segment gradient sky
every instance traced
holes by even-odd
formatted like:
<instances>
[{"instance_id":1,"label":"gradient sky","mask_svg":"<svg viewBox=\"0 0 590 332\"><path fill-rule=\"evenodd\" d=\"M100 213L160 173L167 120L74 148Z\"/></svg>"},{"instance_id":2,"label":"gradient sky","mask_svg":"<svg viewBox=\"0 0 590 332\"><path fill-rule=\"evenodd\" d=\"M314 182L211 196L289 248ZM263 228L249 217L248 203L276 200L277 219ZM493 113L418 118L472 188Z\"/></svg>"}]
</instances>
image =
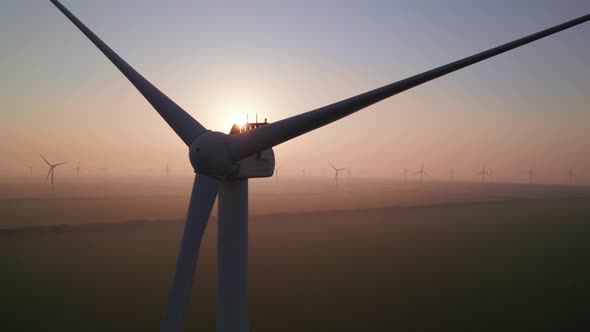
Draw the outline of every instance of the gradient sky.
<instances>
[{"instance_id":1,"label":"gradient sky","mask_svg":"<svg viewBox=\"0 0 590 332\"><path fill-rule=\"evenodd\" d=\"M590 1L322 1L166 1L62 0L66 6L143 75L207 127L228 133L234 119L244 112L275 120L313 109L420 72L590 12ZM575 168L579 181L590 182L590 23L579 26L408 91L345 119L275 148L278 167L328 169L328 159L338 166L351 166L363 175L398 176L405 167L415 171L423 160L433 178L446 178L449 168L454 167L458 177L472 180L485 161L501 179L526 181L528 168L536 167L539 178L546 182L564 182L569 168ZM79 160L89 169L107 166L114 172L135 172L163 168L167 162L178 172L190 172L186 147L135 89L49 1L27 0L6 0L0 11L0 175L24 174L28 164L40 169L43 165L37 153L42 152L52 161Z\"/></svg>"}]
</instances>

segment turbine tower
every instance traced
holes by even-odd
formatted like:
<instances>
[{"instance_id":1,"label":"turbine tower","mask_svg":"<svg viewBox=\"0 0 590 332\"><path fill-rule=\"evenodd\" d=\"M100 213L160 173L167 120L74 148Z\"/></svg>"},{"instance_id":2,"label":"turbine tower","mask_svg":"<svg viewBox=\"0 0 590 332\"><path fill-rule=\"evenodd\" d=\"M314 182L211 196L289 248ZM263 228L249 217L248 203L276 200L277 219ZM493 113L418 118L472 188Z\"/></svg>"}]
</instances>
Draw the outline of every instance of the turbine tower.
<instances>
[{"instance_id":1,"label":"turbine tower","mask_svg":"<svg viewBox=\"0 0 590 332\"><path fill-rule=\"evenodd\" d=\"M252 129L230 135L208 130L136 71L57 0L50 0L121 72L141 93L188 147L190 162L196 172L174 276L161 329L163 331L179 331L189 303L200 244L214 204L218 198L217 317L217 332L244 332L248 330L248 178L271 177L275 166L273 147L345 117L383 100L437 78L590 20L590 14L499 46L329 105L270 124L257 124Z\"/></svg>"},{"instance_id":2,"label":"turbine tower","mask_svg":"<svg viewBox=\"0 0 590 332\"><path fill-rule=\"evenodd\" d=\"M330 161L329 163L331 167L332 167L335 172L335 177L336 185L338 185L339 181L339 172L344 171L347 169L345 168L336 168Z\"/></svg>"},{"instance_id":3,"label":"turbine tower","mask_svg":"<svg viewBox=\"0 0 590 332\"><path fill-rule=\"evenodd\" d=\"M171 170L169 167L169 166L167 162L165 169L163 169L163 171L167 177L168 175L169 177Z\"/></svg>"},{"instance_id":4,"label":"turbine tower","mask_svg":"<svg viewBox=\"0 0 590 332\"><path fill-rule=\"evenodd\" d=\"M485 176L488 175L489 175L489 173L486 168L484 163L484 165L481 172L477 173L482 175L482 184L485 184Z\"/></svg>"},{"instance_id":5,"label":"turbine tower","mask_svg":"<svg viewBox=\"0 0 590 332\"><path fill-rule=\"evenodd\" d=\"M78 160L77 166L71 170L75 170L77 175L78 176L79 176L80 170L80 163Z\"/></svg>"},{"instance_id":6,"label":"turbine tower","mask_svg":"<svg viewBox=\"0 0 590 332\"><path fill-rule=\"evenodd\" d=\"M29 171L29 175L32 176L33 174L33 167L31 164L29 167L28 165Z\"/></svg>"},{"instance_id":7,"label":"turbine tower","mask_svg":"<svg viewBox=\"0 0 590 332\"><path fill-rule=\"evenodd\" d=\"M569 181L569 185L572 185L573 181L573 177L574 173L573 169L570 169L568 172Z\"/></svg>"},{"instance_id":8,"label":"turbine tower","mask_svg":"<svg viewBox=\"0 0 590 332\"><path fill-rule=\"evenodd\" d=\"M528 171L529 175L529 184L533 185L533 178L535 174L534 169L535 168L532 168Z\"/></svg>"},{"instance_id":9,"label":"turbine tower","mask_svg":"<svg viewBox=\"0 0 590 332\"><path fill-rule=\"evenodd\" d=\"M279 168L275 168L274 177L275 175L275 182L278 183L279 172L280 166Z\"/></svg>"},{"instance_id":10,"label":"turbine tower","mask_svg":"<svg viewBox=\"0 0 590 332\"><path fill-rule=\"evenodd\" d=\"M450 182L453 183L454 181L454 170L455 169L451 168L450 173Z\"/></svg>"},{"instance_id":11,"label":"turbine tower","mask_svg":"<svg viewBox=\"0 0 590 332\"><path fill-rule=\"evenodd\" d=\"M48 164L49 168L49 170L45 180L45 184L50 176L51 176L51 190L53 193L54 189L54 171L56 167L65 164L69 162L63 162L55 164L51 164L41 153L40 155L44 161Z\"/></svg>"},{"instance_id":12,"label":"turbine tower","mask_svg":"<svg viewBox=\"0 0 590 332\"><path fill-rule=\"evenodd\" d=\"M420 174L420 183L423 183L423 175L427 175L428 177L428 175L424 170L424 162L423 162L419 171L414 174Z\"/></svg>"},{"instance_id":13,"label":"turbine tower","mask_svg":"<svg viewBox=\"0 0 590 332\"><path fill-rule=\"evenodd\" d=\"M352 167L348 167L347 169L346 167L347 177L347 183L350 183L351 175L351 171Z\"/></svg>"}]
</instances>

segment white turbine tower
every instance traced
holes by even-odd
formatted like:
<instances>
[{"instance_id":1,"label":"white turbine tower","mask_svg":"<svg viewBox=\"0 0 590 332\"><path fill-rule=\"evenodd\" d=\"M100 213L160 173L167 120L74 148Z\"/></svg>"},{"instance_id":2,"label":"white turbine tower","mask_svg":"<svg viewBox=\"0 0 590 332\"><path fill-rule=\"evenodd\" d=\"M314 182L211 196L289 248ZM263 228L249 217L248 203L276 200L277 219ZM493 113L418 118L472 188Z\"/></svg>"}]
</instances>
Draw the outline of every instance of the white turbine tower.
<instances>
[{"instance_id":1,"label":"white turbine tower","mask_svg":"<svg viewBox=\"0 0 590 332\"><path fill-rule=\"evenodd\" d=\"M336 185L338 185L339 181L339 174L341 171L345 171L348 169L346 168L336 168L330 161L329 163L331 167L332 167L335 172L335 177Z\"/></svg>"},{"instance_id":2,"label":"white turbine tower","mask_svg":"<svg viewBox=\"0 0 590 332\"><path fill-rule=\"evenodd\" d=\"M385 99L432 80L542 38L590 20L590 14L488 50L318 109L301 114L270 124L260 124L249 130L229 135L208 130L137 72L91 31L57 0L50 0L128 79L170 126L188 147L190 161L196 173L175 272L161 329L165 331L179 331L189 302L200 244L214 203L218 199L218 265L217 331L248 331L248 178L271 177L275 165L272 147L338 120Z\"/></svg>"},{"instance_id":3,"label":"white turbine tower","mask_svg":"<svg viewBox=\"0 0 590 332\"><path fill-rule=\"evenodd\" d=\"M421 167L419 171L414 174L420 174L420 183L423 183L423 175L429 176L428 175L424 170L424 161L421 165Z\"/></svg>"},{"instance_id":4,"label":"white turbine tower","mask_svg":"<svg viewBox=\"0 0 590 332\"><path fill-rule=\"evenodd\" d=\"M44 156L40 154L40 155L44 161L48 164L49 168L49 170L45 180L45 184L50 176L51 176L51 190L53 193L54 189L54 171L57 166L62 165L67 163L69 162L64 162L55 164L51 164Z\"/></svg>"}]
</instances>

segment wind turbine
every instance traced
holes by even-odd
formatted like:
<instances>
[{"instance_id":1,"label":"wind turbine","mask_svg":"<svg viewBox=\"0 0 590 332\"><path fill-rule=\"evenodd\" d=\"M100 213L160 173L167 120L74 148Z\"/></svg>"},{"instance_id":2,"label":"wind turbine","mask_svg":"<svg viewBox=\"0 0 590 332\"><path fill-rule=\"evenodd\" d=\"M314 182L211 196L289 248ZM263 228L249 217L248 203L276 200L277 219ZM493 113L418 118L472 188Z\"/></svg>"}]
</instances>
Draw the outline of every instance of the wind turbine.
<instances>
[{"instance_id":1,"label":"wind turbine","mask_svg":"<svg viewBox=\"0 0 590 332\"><path fill-rule=\"evenodd\" d=\"M67 163L69 162L64 162L55 164L51 164L41 153L40 155L44 161L48 164L49 168L49 170L45 180L45 184L46 183L50 175L51 177L51 190L53 193L54 189L54 170L57 166L62 165Z\"/></svg>"},{"instance_id":2,"label":"wind turbine","mask_svg":"<svg viewBox=\"0 0 590 332\"><path fill-rule=\"evenodd\" d=\"M166 176L170 176L169 175L171 171L171 170L168 165L169 164L166 164L166 168L162 170L164 171Z\"/></svg>"},{"instance_id":3,"label":"wind turbine","mask_svg":"<svg viewBox=\"0 0 590 332\"><path fill-rule=\"evenodd\" d=\"M273 147L338 120L385 99L437 78L553 34L590 20L590 14L502 45L347 99L333 104L269 124L265 124L246 131L230 135L208 130L148 81L121 58L57 0L50 0L130 81L170 126L189 148L189 158L196 173L175 272L161 329L165 331L176 331L180 330L190 298L200 243L214 203L218 197L218 266L217 331L248 331L248 319L247 279L248 271L248 178L272 176L274 165Z\"/></svg>"},{"instance_id":4,"label":"wind turbine","mask_svg":"<svg viewBox=\"0 0 590 332\"><path fill-rule=\"evenodd\" d=\"M535 168L532 168L528 171L529 175L529 184L533 185L533 178L535 174L534 169Z\"/></svg>"},{"instance_id":5,"label":"wind turbine","mask_svg":"<svg viewBox=\"0 0 590 332\"><path fill-rule=\"evenodd\" d=\"M351 171L352 167L348 167L347 169L346 167L347 177L347 182L350 183L351 173Z\"/></svg>"},{"instance_id":6,"label":"wind turbine","mask_svg":"<svg viewBox=\"0 0 590 332\"><path fill-rule=\"evenodd\" d=\"M75 170L77 173L76 172L77 176L79 176L80 170L80 163L78 160L77 166L71 170Z\"/></svg>"},{"instance_id":7,"label":"wind turbine","mask_svg":"<svg viewBox=\"0 0 590 332\"><path fill-rule=\"evenodd\" d=\"M407 176L408 172L409 172L407 168L404 168L404 172L403 170L402 175L404 178L404 182L407 182Z\"/></svg>"},{"instance_id":8,"label":"wind turbine","mask_svg":"<svg viewBox=\"0 0 590 332\"><path fill-rule=\"evenodd\" d=\"M339 172L344 171L347 169L345 168L336 168L330 161L329 163L331 167L332 167L335 172L335 175L336 185L338 185L339 181L338 182L339 176Z\"/></svg>"},{"instance_id":9,"label":"wind turbine","mask_svg":"<svg viewBox=\"0 0 590 332\"><path fill-rule=\"evenodd\" d=\"M107 176L108 174L108 169L107 167L103 167L98 169L101 171L102 171L104 176Z\"/></svg>"},{"instance_id":10,"label":"wind turbine","mask_svg":"<svg viewBox=\"0 0 590 332\"><path fill-rule=\"evenodd\" d=\"M33 174L33 167L31 164L29 167L28 165L29 171L29 175L32 176Z\"/></svg>"},{"instance_id":11,"label":"wind turbine","mask_svg":"<svg viewBox=\"0 0 590 332\"><path fill-rule=\"evenodd\" d=\"M423 175L427 175L428 177L428 175L424 170L424 162L423 162L419 171L414 174L420 174L420 183L423 183Z\"/></svg>"},{"instance_id":12,"label":"wind turbine","mask_svg":"<svg viewBox=\"0 0 590 332\"><path fill-rule=\"evenodd\" d=\"M275 179L276 183L278 183L279 171L280 168L275 168L275 173L274 171Z\"/></svg>"},{"instance_id":13,"label":"wind turbine","mask_svg":"<svg viewBox=\"0 0 590 332\"><path fill-rule=\"evenodd\" d=\"M298 168L297 170L298 174L303 175L301 176L305 177L305 168Z\"/></svg>"},{"instance_id":14,"label":"wind turbine","mask_svg":"<svg viewBox=\"0 0 590 332\"><path fill-rule=\"evenodd\" d=\"M485 184L485 176L489 174L485 166L485 163L484 165L481 172L477 173L482 175L482 184Z\"/></svg>"},{"instance_id":15,"label":"wind turbine","mask_svg":"<svg viewBox=\"0 0 590 332\"><path fill-rule=\"evenodd\" d=\"M569 185L572 185L573 181L573 173L574 175L573 169L571 169L568 171L569 181Z\"/></svg>"},{"instance_id":16,"label":"wind turbine","mask_svg":"<svg viewBox=\"0 0 590 332\"><path fill-rule=\"evenodd\" d=\"M454 170L455 169L451 168L450 173L450 182L453 183L454 181Z\"/></svg>"}]
</instances>

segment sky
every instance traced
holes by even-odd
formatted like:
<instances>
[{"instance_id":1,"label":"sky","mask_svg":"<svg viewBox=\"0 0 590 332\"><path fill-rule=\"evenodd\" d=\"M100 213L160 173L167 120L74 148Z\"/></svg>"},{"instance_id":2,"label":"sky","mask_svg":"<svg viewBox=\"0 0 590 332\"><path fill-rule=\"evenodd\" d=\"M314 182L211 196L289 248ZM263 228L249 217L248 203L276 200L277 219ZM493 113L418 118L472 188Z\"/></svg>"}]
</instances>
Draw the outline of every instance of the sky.
<instances>
[{"instance_id":1,"label":"sky","mask_svg":"<svg viewBox=\"0 0 590 332\"><path fill-rule=\"evenodd\" d=\"M62 0L67 7L130 64L209 129L228 132L235 119L246 113L273 121L311 110L404 78L577 17L590 13L590 1L504 1L242 1ZM400 177L404 167L416 172L422 162L433 179L446 179L453 167L456 179L475 180L484 163L503 181L527 181L529 168L534 167L539 181L553 183L566 181L569 168L574 168L578 182L590 184L590 22L407 91L328 126L274 148L278 164L287 176L289 169L308 168L311 174L328 174L328 160L339 167L351 167L358 176ZM176 173L191 173L186 146L115 67L47 0L4 0L0 14L0 176L26 175L29 164L40 170L45 166L38 153L43 153L51 162L78 161L89 171L108 166L111 173L134 174L163 169L167 162Z\"/></svg>"}]
</instances>

